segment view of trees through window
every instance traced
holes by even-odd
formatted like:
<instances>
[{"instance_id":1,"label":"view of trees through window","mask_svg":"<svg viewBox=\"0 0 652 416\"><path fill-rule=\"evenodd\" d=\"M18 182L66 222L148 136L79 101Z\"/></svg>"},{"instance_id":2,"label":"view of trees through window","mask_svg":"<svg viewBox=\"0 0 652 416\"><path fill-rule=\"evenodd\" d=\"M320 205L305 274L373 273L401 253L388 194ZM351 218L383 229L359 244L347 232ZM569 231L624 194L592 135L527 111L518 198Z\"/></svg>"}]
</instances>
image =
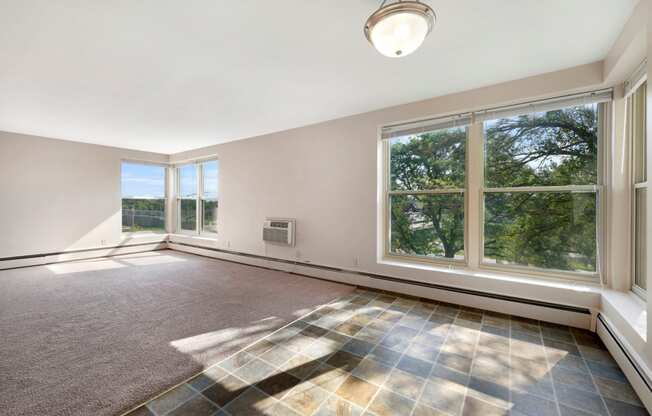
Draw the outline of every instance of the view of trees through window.
<instances>
[{"instance_id":1,"label":"view of trees through window","mask_svg":"<svg viewBox=\"0 0 652 416\"><path fill-rule=\"evenodd\" d=\"M192 231L197 231L197 204L196 200L198 193L197 169L195 164L178 167L178 191L179 203L178 207L179 223L181 230Z\"/></svg>"},{"instance_id":2,"label":"view of trees through window","mask_svg":"<svg viewBox=\"0 0 652 416\"><path fill-rule=\"evenodd\" d=\"M485 122L485 186L491 190L485 193L484 261L570 271L596 272L597 251L596 246L597 193L594 187L581 185L597 185L598 129L598 104L593 104L499 119ZM566 187L554 189L549 186Z\"/></svg>"},{"instance_id":3,"label":"view of trees through window","mask_svg":"<svg viewBox=\"0 0 652 416\"><path fill-rule=\"evenodd\" d=\"M177 184L178 212L178 225L181 231L204 234L208 233L213 234L217 233L218 193L219 161L214 160L183 165L177 168L178 180Z\"/></svg>"},{"instance_id":4,"label":"view of trees through window","mask_svg":"<svg viewBox=\"0 0 652 416\"><path fill-rule=\"evenodd\" d=\"M515 265L567 271L593 272L597 271L598 150L599 104L590 104L484 121L483 247L485 263ZM464 258L465 207L467 127L453 127L389 139L389 252L393 254L450 258Z\"/></svg>"},{"instance_id":5,"label":"view of trees through window","mask_svg":"<svg viewBox=\"0 0 652 416\"><path fill-rule=\"evenodd\" d=\"M648 186L646 154L647 150L647 119L646 115L647 91L647 83L643 82L627 99L627 131L629 140L632 145L633 177L632 197L633 213L633 265L632 269L633 275L633 287L639 292L647 290L647 264L646 247L647 241L646 236L647 218L647 190Z\"/></svg>"},{"instance_id":6,"label":"view of trees through window","mask_svg":"<svg viewBox=\"0 0 652 416\"><path fill-rule=\"evenodd\" d=\"M413 136L397 138L390 141L390 214L391 227L390 252L397 254L433 257L464 258L464 201L466 149L467 131L466 126L440 129Z\"/></svg>"},{"instance_id":7,"label":"view of trees through window","mask_svg":"<svg viewBox=\"0 0 652 416\"><path fill-rule=\"evenodd\" d=\"M122 232L156 231L165 232L165 168L161 166L123 162L121 169L122 201Z\"/></svg>"},{"instance_id":8,"label":"view of trees through window","mask_svg":"<svg viewBox=\"0 0 652 416\"><path fill-rule=\"evenodd\" d=\"M218 161L210 161L202 163L202 173L203 177L202 182L203 186L202 197L202 231L212 233L217 233L218 194L218 184L219 166Z\"/></svg>"}]
</instances>

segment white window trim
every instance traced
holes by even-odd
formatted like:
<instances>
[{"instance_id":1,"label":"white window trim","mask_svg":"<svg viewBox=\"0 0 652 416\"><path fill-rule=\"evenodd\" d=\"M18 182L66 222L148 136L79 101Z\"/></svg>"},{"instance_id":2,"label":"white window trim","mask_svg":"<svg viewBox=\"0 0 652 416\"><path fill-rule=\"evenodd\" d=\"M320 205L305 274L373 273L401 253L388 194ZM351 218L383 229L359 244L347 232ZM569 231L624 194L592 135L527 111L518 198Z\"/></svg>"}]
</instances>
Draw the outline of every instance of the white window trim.
<instances>
[{"instance_id":1,"label":"white window trim","mask_svg":"<svg viewBox=\"0 0 652 416\"><path fill-rule=\"evenodd\" d=\"M383 234L384 238L383 247L383 260L398 261L440 265L446 265L450 267L464 267L468 265L468 251L467 247L468 225L467 217L469 197L468 186L469 176L467 173L469 166L468 150L471 125L466 125L466 132L465 179L465 188L436 189L415 191L407 190L390 191L390 140L386 139L382 141L384 162L383 174L383 198L384 202L383 211ZM390 200L392 195L412 195L445 194L460 194L464 194L464 248L465 254L463 259L414 255L403 255L391 252L391 246L390 207L391 205ZM423 131L432 131L456 126L445 124L432 124ZM386 135L383 137L390 137Z\"/></svg>"},{"instance_id":2,"label":"white window trim","mask_svg":"<svg viewBox=\"0 0 652 416\"><path fill-rule=\"evenodd\" d=\"M176 199L175 210L176 214L175 225L176 223L175 231L176 233L189 236L198 236L209 239L217 239L219 233L210 232L202 230L203 212L204 191L203 186L203 164L207 162L220 161L215 157L182 163L174 165L175 177L175 191ZM194 166L196 174L196 195L194 198L180 197L180 169L189 166ZM195 224L195 230L184 230L181 226L181 200L195 200L196 217Z\"/></svg>"},{"instance_id":3,"label":"white window trim","mask_svg":"<svg viewBox=\"0 0 652 416\"><path fill-rule=\"evenodd\" d=\"M603 249L607 227L606 204L608 188L605 184L606 174L605 170L604 149L608 141L606 136L611 130L610 122L612 111L611 90L602 90L531 102L475 111L411 121L382 126L378 129L382 161L380 172L381 178L382 206L380 210L382 222L380 226L382 241L382 249L378 262L390 262L394 261L417 264L426 264L444 266L450 268L464 268L474 271L489 271L530 276L546 279L580 281L596 284L603 283L607 259ZM546 186L507 188L484 188L484 133L483 122L495 115L504 116L510 111L517 112L527 110L542 111L584 104L589 102L604 104L598 106L599 116L597 167L598 184L592 185ZM597 198L596 239L596 272L569 271L514 265L488 263L484 261L484 192L529 192L549 191L566 192L586 192L595 193ZM409 129L409 123L415 123L426 131L429 123L436 126L436 121L443 120L447 121L466 118L472 113L471 124L467 126L465 189L455 189L420 191L389 191L390 169L390 150L389 139L396 130ZM402 255L391 253L390 200L391 194L438 194L463 192L465 196L464 210L464 259L449 259L441 257Z\"/></svg>"},{"instance_id":4,"label":"white window trim","mask_svg":"<svg viewBox=\"0 0 652 416\"><path fill-rule=\"evenodd\" d=\"M630 99L647 80L647 58L637 69L630 79L625 84L625 103L626 141L629 148L629 167L628 172L631 189L630 202L631 209L630 216L630 269L631 283L630 288L632 292L644 301L647 301L647 291L636 284L636 254L637 250L636 237L637 205L636 203L637 189L646 189L649 193L649 177L643 182L636 182L635 174L636 162L636 149L633 136L632 137L631 112ZM647 135L644 140L645 149L649 146ZM647 111L644 116L647 118Z\"/></svg>"},{"instance_id":5,"label":"white window trim","mask_svg":"<svg viewBox=\"0 0 652 416\"><path fill-rule=\"evenodd\" d=\"M169 208L168 204L170 196L168 186L170 178L168 170L169 165L165 163L160 163L149 161L133 159L121 159L121 167L123 163L131 164L150 165L164 168L164 229L161 231L151 231L121 232L121 239L123 240L135 237L141 237L149 235L154 235L158 236L168 234L170 230L168 218L169 218L168 212ZM121 196L120 202L121 206L121 219L122 217L122 194ZM151 199L157 199L156 197ZM122 229L122 223L121 225L121 231Z\"/></svg>"}]
</instances>

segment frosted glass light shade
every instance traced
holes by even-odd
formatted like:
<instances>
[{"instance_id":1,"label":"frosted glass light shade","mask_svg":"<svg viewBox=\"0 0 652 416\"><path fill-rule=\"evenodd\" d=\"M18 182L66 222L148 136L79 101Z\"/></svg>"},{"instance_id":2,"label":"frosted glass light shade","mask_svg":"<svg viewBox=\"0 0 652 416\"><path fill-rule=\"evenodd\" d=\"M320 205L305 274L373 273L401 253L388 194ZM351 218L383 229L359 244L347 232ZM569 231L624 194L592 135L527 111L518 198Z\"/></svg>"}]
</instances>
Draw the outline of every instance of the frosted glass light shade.
<instances>
[{"instance_id":1,"label":"frosted glass light shade","mask_svg":"<svg viewBox=\"0 0 652 416\"><path fill-rule=\"evenodd\" d=\"M365 27L366 36L372 45L383 55L389 57L401 57L409 55L420 47L431 30L434 23L434 13L430 7L422 3L411 1L405 1L388 5L378 10L369 18Z\"/></svg>"}]
</instances>

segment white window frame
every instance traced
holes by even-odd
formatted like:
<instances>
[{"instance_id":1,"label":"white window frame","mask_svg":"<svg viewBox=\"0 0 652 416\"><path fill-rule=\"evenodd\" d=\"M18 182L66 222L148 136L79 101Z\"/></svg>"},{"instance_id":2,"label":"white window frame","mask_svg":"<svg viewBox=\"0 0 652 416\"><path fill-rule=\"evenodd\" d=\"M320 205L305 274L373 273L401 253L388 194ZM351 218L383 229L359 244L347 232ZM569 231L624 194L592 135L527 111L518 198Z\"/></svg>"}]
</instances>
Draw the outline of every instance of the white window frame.
<instances>
[{"instance_id":1,"label":"white window frame","mask_svg":"<svg viewBox=\"0 0 652 416\"><path fill-rule=\"evenodd\" d=\"M205 231L203 227L204 215L204 206L203 202L210 199L204 197L204 164L211 162L218 162L218 184L219 182L219 160L215 159L206 159L197 163L198 167L198 187L199 185L198 194L198 205L197 209L199 214L197 218L199 235L211 238L217 238L219 232ZM218 214L215 221L219 218L219 193L215 199L218 204Z\"/></svg>"},{"instance_id":2,"label":"white window frame","mask_svg":"<svg viewBox=\"0 0 652 416\"><path fill-rule=\"evenodd\" d=\"M392 191L390 184L391 170L390 166L391 160L391 150L390 139L382 141L384 159L383 163L384 167L383 171L384 219L383 224L384 243L383 258L390 260L411 261L454 266L467 266L469 256L468 239L469 177L468 173L469 163L469 150L471 125L466 123L461 125L456 125L455 118L445 117L438 120L429 120L420 127L423 133L440 130L450 127L465 127L466 131L465 154L465 181L464 188L431 189L427 190L398 190ZM435 195L437 194L461 194L465 197L463 206L464 212L464 259L416 255L405 255L391 252L391 196L396 195Z\"/></svg>"},{"instance_id":3,"label":"white window frame","mask_svg":"<svg viewBox=\"0 0 652 416\"><path fill-rule=\"evenodd\" d=\"M146 165L160 167L164 169L164 229L161 231L139 231L121 232L122 237L125 238L133 236L140 236L150 234L167 234L169 231L168 212L169 192L168 188L169 180L168 164L165 164L133 159L121 159L121 164L131 164ZM121 207L121 224L120 226L122 231L122 194L120 201Z\"/></svg>"},{"instance_id":4,"label":"white window frame","mask_svg":"<svg viewBox=\"0 0 652 416\"><path fill-rule=\"evenodd\" d=\"M605 267L605 256L603 252L607 220L605 215L606 199L604 149L610 127L612 108L612 90L608 89L493 108L476 110L469 112L380 126L379 135L382 163L380 171L382 199L381 218L382 242L381 261L404 261L408 263L423 263L452 268L466 268L474 271L483 270L504 272L508 274L528 275L548 279L582 281L590 283L602 283ZM435 124L439 120L470 116L472 121L467 127L465 189L461 191L465 194L464 213L464 259L435 258L423 256L399 255L391 252L390 195L401 193L407 194L430 193L453 193L453 190L439 190L418 192L408 191L390 191L390 145L386 131L394 129L403 124L407 132L412 125L416 129ZM485 120L532 112L547 111L596 102L601 103L598 107L598 120L599 124L597 158L597 171L598 183L589 185L549 186L541 186L510 188L484 188L484 145L485 141L483 124ZM492 264L484 261L484 194L491 192L540 192L543 191L570 192L588 192L596 194L596 272L580 272L540 268L516 265ZM435 129L423 129L427 131Z\"/></svg>"},{"instance_id":5,"label":"white window frame","mask_svg":"<svg viewBox=\"0 0 652 416\"><path fill-rule=\"evenodd\" d=\"M216 239L219 234L208 231L204 231L202 226L203 222L203 216L204 186L203 164L209 162L219 162L218 158L211 158L175 165L175 178L176 210L176 232L182 234ZM180 197L181 176L179 170L192 165L195 169L196 179L196 195L194 198ZM181 226L181 200L195 200L195 230L184 230ZM219 194L217 199L219 204ZM219 172L218 174L218 182L219 180Z\"/></svg>"},{"instance_id":6,"label":"white window frame","mask_svg":"<svg viewBox=\"0 0 652 416\"><path fill-rule=\"evenodd\" d=\"M637 182L635 172L637 161L636 147L634 142L633 119L633 97L644 84L648 87L646 83L648 75L644 72L635 74L636 79L628 81L625 85L626 87L626 132L630 150L630 164L629 175L631 187L631 234L631 253L630 258L631 291L645 301L647 298L647 291L636 284L637 234L636 226L637 218L637 191L644 189L649 193L649 179L647 176L650 172L646 172L645 180L641 182ZM643 141L643 151L646 152L648 144L647 135L645 133ZM642 112L645 119L643 125L647 129L647 112ZM645 60L641 67L645 69L647 63ZM645 171L647 166L642 166ZM647 268L650 265L648 261ZM644 97L644 101L648 98ZM643 160L647 160L644 156ZM646 218L646 222L650 219Z\"/></svg>"}]
</instances>

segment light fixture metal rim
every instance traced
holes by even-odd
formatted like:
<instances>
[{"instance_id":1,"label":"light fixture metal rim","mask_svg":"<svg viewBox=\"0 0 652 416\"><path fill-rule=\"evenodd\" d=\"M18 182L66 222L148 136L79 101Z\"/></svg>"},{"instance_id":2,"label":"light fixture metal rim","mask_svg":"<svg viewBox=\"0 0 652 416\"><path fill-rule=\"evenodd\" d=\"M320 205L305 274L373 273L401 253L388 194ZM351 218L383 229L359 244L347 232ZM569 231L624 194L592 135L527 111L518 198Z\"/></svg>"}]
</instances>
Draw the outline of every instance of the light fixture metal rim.
<instances>
[{"instance_id":1,"label":"light fixture metal rim","mask_svg":"<svg viewBox=\"0 0 652 416\"><path fill-rule=\"evenodd\" d=\"M383 6L370 15L365 24L364 29L365 36L369 42L373 45L373 41L371 39L371 32L374 26L385 18L394 14L407 12L417 14L424 17L428 25L426 36L432 31L436 20L436 15L433 9L427 4L416 1L398 1L398 2Z\"/></svg>"}]
</instances>

